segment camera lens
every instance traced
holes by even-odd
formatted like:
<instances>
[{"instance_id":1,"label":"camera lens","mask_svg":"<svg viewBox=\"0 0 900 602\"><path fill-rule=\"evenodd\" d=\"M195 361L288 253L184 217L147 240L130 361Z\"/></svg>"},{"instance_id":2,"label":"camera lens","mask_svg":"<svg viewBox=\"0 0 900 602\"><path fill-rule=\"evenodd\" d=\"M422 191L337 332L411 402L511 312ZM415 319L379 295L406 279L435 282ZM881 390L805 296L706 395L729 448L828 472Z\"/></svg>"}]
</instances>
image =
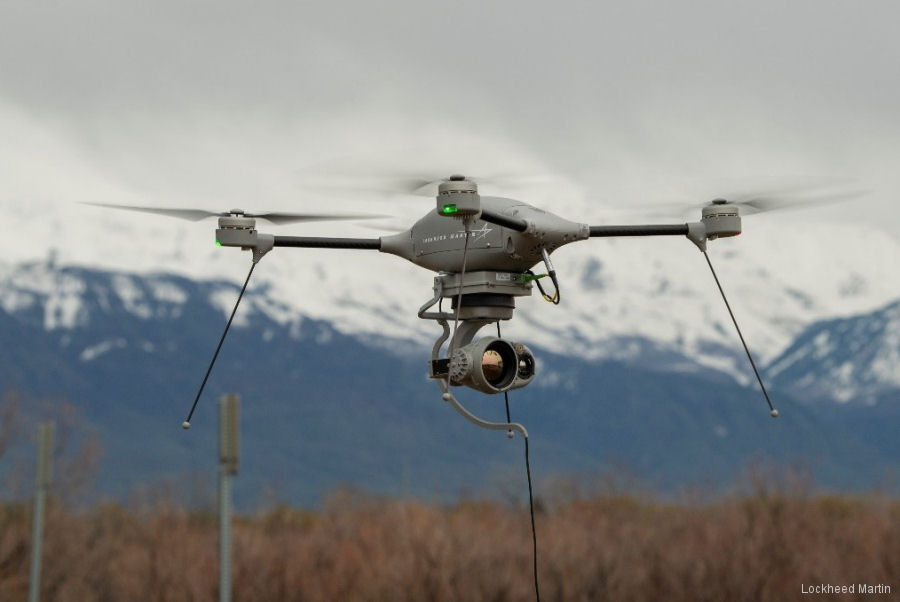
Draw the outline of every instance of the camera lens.
<instances>
[{"instance_id":1,"label":"camera lens","mask_svg":"<svg viewBox=\"0 0 900 602\"><path fill-rule=\"evenodd\" d=\"M495 339L486 346L482 354L481 375L488 385L496 389L503 390L513 382L517 371L517 356L511 344L505 340Z\"/></svg>"},{"instance_id":2,"label":"camera lens","mask_svg":"<svg viewBox=\"0 0 900 602\"><path fill-rule=\"evenodd\" d=\"M499 381L503 374L504 363L502 357L497 350L489 349L484 352L482 359L482 371L486 379L493 384Z\"/></svg>"}]
</instances>

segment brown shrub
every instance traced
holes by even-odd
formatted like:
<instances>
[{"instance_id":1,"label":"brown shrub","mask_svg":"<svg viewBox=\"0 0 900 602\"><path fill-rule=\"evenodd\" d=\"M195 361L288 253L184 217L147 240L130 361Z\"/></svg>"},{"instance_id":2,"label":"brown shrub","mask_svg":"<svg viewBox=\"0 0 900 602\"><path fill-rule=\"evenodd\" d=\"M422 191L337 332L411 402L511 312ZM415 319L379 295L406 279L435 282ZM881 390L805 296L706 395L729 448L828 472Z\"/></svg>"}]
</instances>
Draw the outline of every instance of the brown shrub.
<instances>
[{"instance_id":1,"label":"brown shrub","mask_svg":"<svg viewBox=\"0 0 900 602\"><path fill-rule=\"evenodd\" d=\"M799 598L801 584L891 583L900 573L900 502L877 497L791 496L769 491L703 505L681 505L650 502L623 495L609 495L556 504L538 516L539 567L543 600L598 600L781 600ZM339 600L442 601L513 601L534 599L531 570L531 536L527 510L490 502L462 502L449 507L340 493L316 513L280 507L257 516L236 518L234 525L234 600L315 602ZM217 521L209 512L192 512L163 502L134 511L107 504L82 513L67 512L57 503L48 508L42 600L82 602L120 600L211 601L217 599ZM0 508L0 600L26 598L30 515L23 505L9 504Z\"/></svg>"}]
</instances>

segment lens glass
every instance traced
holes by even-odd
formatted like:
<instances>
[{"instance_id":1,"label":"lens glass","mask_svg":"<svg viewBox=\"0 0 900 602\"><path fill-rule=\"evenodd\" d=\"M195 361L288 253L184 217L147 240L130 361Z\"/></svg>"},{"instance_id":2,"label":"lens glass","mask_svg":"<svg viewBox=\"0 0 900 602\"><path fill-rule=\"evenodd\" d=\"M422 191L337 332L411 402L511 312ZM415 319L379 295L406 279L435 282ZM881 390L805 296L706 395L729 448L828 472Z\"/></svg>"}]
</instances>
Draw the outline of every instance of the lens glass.
<instances>
[{"instance_id":1,"label":"lens glass","mask_svg":"<svg viewBox=\"0 0 900 602\"><path fill-rule=\"evenodd\" d=\"M492 384L497 382L503 375L504 364L503 359L499 352L491 349L484 352L482 360L482 371L486 379Z\"/></svg>"}]
</instances>

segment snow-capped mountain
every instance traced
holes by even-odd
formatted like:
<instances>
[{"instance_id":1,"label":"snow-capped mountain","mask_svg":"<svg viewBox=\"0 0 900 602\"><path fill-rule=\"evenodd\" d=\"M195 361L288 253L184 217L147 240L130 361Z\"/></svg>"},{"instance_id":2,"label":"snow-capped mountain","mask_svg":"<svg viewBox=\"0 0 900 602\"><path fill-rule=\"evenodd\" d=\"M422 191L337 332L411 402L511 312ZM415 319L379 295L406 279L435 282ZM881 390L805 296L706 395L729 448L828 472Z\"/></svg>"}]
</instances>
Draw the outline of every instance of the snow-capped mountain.
<instances>
[{"instance_id":1,"label":"snow-capped mountain","mask_svg":"<svg viewBox=\"0 0 900 602\"><path fill-rule=\"evenodd\" d=\"M184 287L184 279L165 274L136 275L122 272L97 272L62 268L51 263L36 263L17 266L4 266L0 274L0 309L21 323L60 335L65 343L67 332L91 330L95 332L110 312L118 312L148 323L158 320L175 320L183 317L192 294ZM260 315L281 328L291 336L297 337L304 318L297 310L273 300L268 293L268 286L262 285L245 295L240 312L235 316L234 325L238 327L246 324L251 316ZM236 297L233 285L220 281L204 282L206 298L201 301L229 316ZM147 347L148 341L122 339L128 333L120 333L118 338L100 341L80 351L80 359L88 362L111 350L128 346ZM103 274L101 279L94 274Z\"/></svg>"},{"instance_id":2,"label":"snow-capped mountain","mask_svg":"<svg viewBox=\"0 0 900 602\"><path fill-rule=\"evenodd\" d=\"M830 398L840 402L855 401L876 402L885 392L893 392L894 400L900 400L900 300L874 312L858 316L823 321L811 326L768 367L767 373L776 385L782 385L787 389L806 398Z\"/></svg>"},{"instance_id":3,"label":"snow-capped mountain","mask_svg":"<svg viewBox=\"0 0 900 602\"><path fill-rule=\"evenodd\" d=\"M891 262L900 262L899 246L887 236L856 237L854 228L819 225L814 236L777 238L770 244L751 231L738 239L712 242L710 251L751 347L763 364L765 377L802 398L871 399L882 392L900 388L900 318L895 292L900 289ZM712 368L748 385L752 374L703 258L687 241L665 239L653 241L599 240L566 247L554 254L563 292L563 304L554 307L536 297L519 300L516 318L504 326L504 334L555 353L591 360L616 360L656 371L706 373ZM414 317L430 278L427 272L393 257L371 252L317 252L310 264L285 250L265 257L235 319L238 327L258 315L295 337L306 320L330 323L336 331L368 341L409 341L412 347L390 344L393 350L424 349L435 335L433 326ZM116 306L142 320L180 317L189 294L169 275L112 271L101 289L60 265L54 253L41 262L0 265L0 309L48 332L88 326L101 317L90 313ZM202 266L208 279L221 269L226 256L232 269L246 267L247 254L217 253L199 255L200 260L178 266L195 272ZM211 281L209 303L227 317L235 300L234 285ZM85 361L125 346L145 344L120 337L96 341L79 352ZM824 240L854 240L856 252L873 258L865 262L820 241ZM147 270L158 261L132 252L115 258L122 264L132 260ZM868 307L886 299L894 304L873 311ZM763 231L770 236L776 231L771 224Z\"/></svg>"},{"instance_id":4,"label":"snow-capped mountain","mask_svg":"<svg viewBox=\"0 0 900 602\"><path fill-rule=\"evenodd\" d=\"M180 427L239 285L219 280L205 281L164 274L136 274L51 266L45 263L8 268L0 282L0 379L4 391L19 391L21 399L67 400L78 408L106 449L98 485L106 495L125 495L135 484L183 473L214 474L215 396L227 391L242 394L242 475L239 496L248 504L274 482L284 498L309 505L343 482L379 491L451 498L463 489L489 492L491 479L499 474L521 474L521 442L472 426L441 401L437 385L423 376L427 346L392 344L411 353L388 353L384 339L343 335L328 322L310 319L289 306L273 302L266 286L249 291L195 415L195 428L186 434ZM665 489L693 482L726 487L753 457L807 465L821 485L847 490L873 487L896 467L895 425L899 404L799 404L783 389L772 389L782 417L772 422L758 392L712 370L661 372L658 365L674 362L652 341L633 338L645 360L629 364L561 355L534 345L539 361L536 383L510 395L513 417L527 426L534 442L534 468L543 477L593 472L614 458L651 486ZM501 420L504 404L498 398L459 391L464 403L481 416ZM40 413L38 402L22 404Z\"/></svg>"},{"instance_id":5,"label":"snow-capped mountain","mask_svg":"<svg viewBox=\"0 0 900 602\"><path fill-rule=\"evenodd\" d=\"M745 384L753 377L710 273L697 249L684 238L661 237L652 239L599 239L568 245L553 254L562 289L562 303L556 307L535 296L517 301L516 317L504 327L504 334L564 355L645 362L662 370L717 369ZM788 212L745 218L741 237L710 242L709 252L753 352L763 365L779 356L813 322L871 312L900 297L900 244L891 235L861 226L804 221L801 229ZM32 273L24 277L15 266L27 261L94 266L132 273L170 272L197 279L223 278L238 283L249 266L248 254L212 245L214 222L190 223L148 215L69 204L33 208L17 216L2 274L18 283L34 280L25 287L7 287L2 303L12 308L28 301L27 286L44 291L53 300L44 324L50 329L77 321L77 287ZM265 257L255 272L250 290L266 290L265 311L327 321L344 334L409 340L425 346L439 334L434 324L416 319L416 310L431 294L432 274L398 258L372 251L293 249L277 249ZM259 225L266 232L370 237L378 234L356 225L340 223L289 228ZM608 207L547 201L544 206L567 216L601 224ZM393 206L397 214L409 216L408 222L430 209L430 201L418 199L423 208L400 199ZM159 289L155 294L177 303L178 293ZM133 295L124 279L119 292L125 300ZM225 313L233 300L225 294L218 300ZM140 312L140 298L128 300Z\"/></svg>"},{"instance_id":6,"label":"snow-capped mountain","mask_svg":"<svg viewBox=\"0 0 900 602\"><path fill-rule=\"evenodd\" d=\"M431 198L365 192L349 194L315 188L317 150L299 151L298 139L259 137L228 139L224 147L205 120L194 124L200 130L180 131L166 146L156 147L143 137L123 148L64 134L23 112L0 112L12 142L0 163L0 208L5 218L0 271L11 275L19 264L39 262L140 274L171 273L199 280L222 279L240 284L249 268L249 254L214 246L215 220L193 223L159 216L87 206L76 201L163 206L198 206L218 211L238 206L250 211L285 211L381 213L395 216L391 225L407 227L434 207ZM690 370L699 365L724 371L745 384L752 377L727 313L700 253L682 236L632 239L595 239L565 246L552 254L562 289L562 303L554 307L535 296L517 301L516 317L503 327L506 334L561 354L658 362L661 368ZM900 243L894 235L868 225L822 221L828 209L748 216L740 237L710 242L709 251L750 345L762 364L779 356L805 327L819 320L851 316L876 310L900 297ZM266 290L268 300L282 311L328 322L344 334L407 339L426 346L440 333L434 324L416 319L416 311L432 294L432 274L398 258L374 251L277 249L266 256L255 271L249 290ZM362 163L370 177L342 182L367 188L399 165L439 174L485 170L555 174L546 182L503 188L482 184L481 193L521 199L567 218L592 224L678 222L698 219L700 214L642 215L626 205L645 197L672 198L673 189L694 203L723 193L715 178L692 181L673 173L650 186L641 178L605 171L591 189L548 165L544 157L503 139L436 125L418 133L447 144L427 145L422 152L393 149L376 161L370 154ZM366 228L349 222L272 226L259 222L260 230L281 234L374 237L383 221L371 221ZM337 129L349 138L331 141L325 156L356 145L382 147L392 124L371 125L356 121ZM76 318L74 292L37 282L57 301L48 328ZM714 162L708 168L750 178L775 166L733 166ZM636 180L646 183L640 191L627 189ZM618 198L615 202L596 201L599 194ZM863 201L856 214L869 214ZM803 163L783 169L805 169Z\"/></svg>"}]
</instances>

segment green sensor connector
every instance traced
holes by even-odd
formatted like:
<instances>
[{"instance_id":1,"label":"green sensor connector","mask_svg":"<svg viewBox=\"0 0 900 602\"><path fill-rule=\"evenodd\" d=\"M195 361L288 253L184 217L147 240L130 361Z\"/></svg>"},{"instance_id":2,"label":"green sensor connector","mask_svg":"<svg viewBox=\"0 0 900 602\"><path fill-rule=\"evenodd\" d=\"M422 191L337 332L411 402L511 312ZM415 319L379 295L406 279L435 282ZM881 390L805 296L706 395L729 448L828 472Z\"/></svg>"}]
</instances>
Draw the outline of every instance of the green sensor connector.
<instances>
[{"instance_id":1,"label":"green sensor connector","mask_svg":"<svg viewBox=\"0 0 900 602\"><path fill-rule=\"evenodd\" d=\"M447 204L442 206L442 213L445 214L452 214L458 212L458 208L456 204Z\"/></svg>"},{"instance_id":2,"label":"green sensor connector","mask_svg":"<svg viewBox=\"0 0 900 602\"><path fill-rule=\"evenodd\" d=\"M221 242L218 240L217 239L215 243L216 245L217 246L222 246Z\"/></svg>"},{"instance_id":3,"label":"green sensor connector","mask_svg":"<svg viewBox=\"0 0 900 602\"><path fill-rule=\"evenodd\" d=\"M547 274L533 274L523 273L516 276L515 281L525 283L538 280L547 276Z\"/></svg>"}]
</instances>

